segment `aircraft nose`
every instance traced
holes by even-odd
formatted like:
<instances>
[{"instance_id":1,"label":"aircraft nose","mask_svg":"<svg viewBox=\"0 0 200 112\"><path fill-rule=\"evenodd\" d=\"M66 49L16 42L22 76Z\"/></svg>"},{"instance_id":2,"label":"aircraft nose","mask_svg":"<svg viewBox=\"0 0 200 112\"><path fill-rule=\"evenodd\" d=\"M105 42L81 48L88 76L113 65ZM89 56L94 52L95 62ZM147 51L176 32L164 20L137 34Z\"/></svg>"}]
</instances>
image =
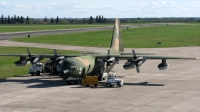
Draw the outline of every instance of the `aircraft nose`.
<instances>
[{"instance_id":1,"label":"aircraft nose","mask_svg":"<svg viewBox=\"0 0 200 112\"><path fill-rule=\"evenodd\" d=\"M67 79L70 75L70 71L68 70L61 70L60 72L60 76L65 79Z\"/></svg>"}]
</instances>

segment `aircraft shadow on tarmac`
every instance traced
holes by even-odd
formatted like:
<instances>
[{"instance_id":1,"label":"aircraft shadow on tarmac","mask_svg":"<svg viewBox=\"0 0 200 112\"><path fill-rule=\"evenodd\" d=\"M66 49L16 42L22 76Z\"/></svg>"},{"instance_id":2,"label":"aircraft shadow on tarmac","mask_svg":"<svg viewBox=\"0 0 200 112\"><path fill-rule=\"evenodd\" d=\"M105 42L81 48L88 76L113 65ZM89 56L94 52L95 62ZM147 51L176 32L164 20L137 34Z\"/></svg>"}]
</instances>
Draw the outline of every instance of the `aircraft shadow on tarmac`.
<instances>
[{"instance_id":1,"label":"aircraft shadow on tarmac","mask_svg":"<svg viewBox=\"0 0 200 112\"><path fill-rule=\"evenodd\" d=\"M67 86L71 86L66 84L66 80L62 80L59 76L55 76L49 77L48 76L42 77L38 76L40 77L37 77L33 79L22 79L24 78L20 79L0 79L0 83L9 82L11 82L23 84L29 84L33 83L32 85L28 85L27 88L48 88L52 87ZM134 83L126 83L125 81L124 86L164 86L164 84L149 84L148 82ZM79 85L81 84L77 81L73 81L75 82L71 85L78 85L75 87L70 87L73 88L87 88ZM105 82L99 82L99 84L98 88L107 88L109 87L105 87ZM18 76L21 77L33 77L31 76ZM89 87L92 88L94 87Z\"/></svg>"},{"instance_id":2,"label":"aircraft shadow on tarmac","mask_svg":"<svg viewBox=\"0 0 200 112\"><path fill-rule=\"evenodd\" d=\"M61 79L60 77L43 77L41 78L40 78L28 79L29 80L25 79L21 78L23 79L0 79L0 83L4 84L3 83L5 82L10 82L22 84L30 84L32 85L28 85L27 88L48 88L53 87L66 86L66 81ZM22 77L28 77L26 76L19 76ZM58 79L59 80L54 80L54 79ZM9 83L5 83L7 84Z\"/></svg>"},{"instance_id":3,"label":"aircraft shadow on tarmac","mask_svg":"<svg viewBox=\"0 0 200 112\"><path fill-rule=\"evenodd\" d=\"M124 83L124 86L164 86L164 84L148 84L148 82L141 82L141 83ZM97 88L109 88L109 87L105 87L105 82L99 82L99 86ZM86 88L86 87L83 87L83 86L78 86L78 87L71 87L71 88ZM89 87L89 88L94 88L94 87ZM87 88L88 88L88 87Z\"/></svg>"}]
</instances>

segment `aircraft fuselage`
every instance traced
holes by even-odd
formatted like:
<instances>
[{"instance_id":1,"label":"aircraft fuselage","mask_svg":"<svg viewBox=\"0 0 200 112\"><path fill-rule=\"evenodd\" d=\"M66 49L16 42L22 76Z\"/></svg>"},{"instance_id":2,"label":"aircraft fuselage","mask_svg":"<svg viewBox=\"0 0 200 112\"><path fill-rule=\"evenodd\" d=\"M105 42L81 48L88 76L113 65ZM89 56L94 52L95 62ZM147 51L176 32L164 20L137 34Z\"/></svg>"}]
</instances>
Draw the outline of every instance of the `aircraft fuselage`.
<instances>
[{"instance_id":1,"label":"aircraft fuselage","mask_svg":"<svg viewBox=\"0 0 200 112\"><path fill-rule=\"evenodd\" d=\"M102 76L104 69L104 62L100 62L95 59L96 58L90 55L87 56L76 57L72 57L64 60L63 61L60 68L61 68L60 72L60 76L63 78L67 79L69 77L84 77L86 75L91 76L95 75L100 77L101 76Z\"/></svg>"}]
</instances>

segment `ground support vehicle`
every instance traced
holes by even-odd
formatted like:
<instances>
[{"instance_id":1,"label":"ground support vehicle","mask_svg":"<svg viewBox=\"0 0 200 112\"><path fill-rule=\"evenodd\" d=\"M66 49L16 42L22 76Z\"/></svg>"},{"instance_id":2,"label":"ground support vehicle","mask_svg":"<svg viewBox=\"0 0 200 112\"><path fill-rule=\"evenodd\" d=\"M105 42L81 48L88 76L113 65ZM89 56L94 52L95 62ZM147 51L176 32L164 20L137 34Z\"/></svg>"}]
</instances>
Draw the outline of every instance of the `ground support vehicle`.
<instances>
[{"instance_id":1,"label":"ground support vehicle","mask_svg":"<svg viewBox=\"0 0 200 112\"><path fill-rule=\"evenodd\" d=\"M43 67L43 63L39 63L39 62L35 64L32 64L32 65L29 70L29 75L30 73L32 77L33 76L36 74L36 76L39 76L41 72L42 74L44 72Z\"/></svg>"},{"instance_id":2,"label":"ground support vehicle","mask_svg":"<svg viewBox=\"0 0 200 112\"><path fill-rule=\"evenodd\" d=\"M88 87L92 86L97 87L99 84L98 80L98 76L85 76L81 81L82 86Z\"/></svg>"},{"instance_id":3,"label":"ground support vehicle","mask_svg":"<svg viewBox=\"0 0 200 112\"><path fill-rule=\"evenodd\" d=\"M115 86L118 87L122 87L123 85L123 80L117 78L117 75L114 73L109 73L107 77L107 79L105 83L106 87L111 87Z\"/></svg>"}]
</instances>

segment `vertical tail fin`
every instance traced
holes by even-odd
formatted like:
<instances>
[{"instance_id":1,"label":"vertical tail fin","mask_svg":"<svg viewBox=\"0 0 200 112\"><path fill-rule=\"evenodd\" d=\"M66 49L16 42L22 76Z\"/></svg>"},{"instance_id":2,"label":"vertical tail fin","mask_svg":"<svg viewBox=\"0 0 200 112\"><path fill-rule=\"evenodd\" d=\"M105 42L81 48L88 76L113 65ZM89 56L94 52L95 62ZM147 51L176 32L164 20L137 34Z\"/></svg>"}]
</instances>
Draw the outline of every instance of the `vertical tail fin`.
<instances>
[{"instance_id":1,"label":"vertical tail fin","mask_svg":"<svg viewBox=\"0 0 200 112\"><path fill-rule=\"evenodd\" d=\"M111 44L110 48L115 50L117 52L124 52L123 39L122 41L121 31L121 27L120 22L118 18L116 18L113 30L112 41L111 39Z\"/></svg>"}]
</instances>

